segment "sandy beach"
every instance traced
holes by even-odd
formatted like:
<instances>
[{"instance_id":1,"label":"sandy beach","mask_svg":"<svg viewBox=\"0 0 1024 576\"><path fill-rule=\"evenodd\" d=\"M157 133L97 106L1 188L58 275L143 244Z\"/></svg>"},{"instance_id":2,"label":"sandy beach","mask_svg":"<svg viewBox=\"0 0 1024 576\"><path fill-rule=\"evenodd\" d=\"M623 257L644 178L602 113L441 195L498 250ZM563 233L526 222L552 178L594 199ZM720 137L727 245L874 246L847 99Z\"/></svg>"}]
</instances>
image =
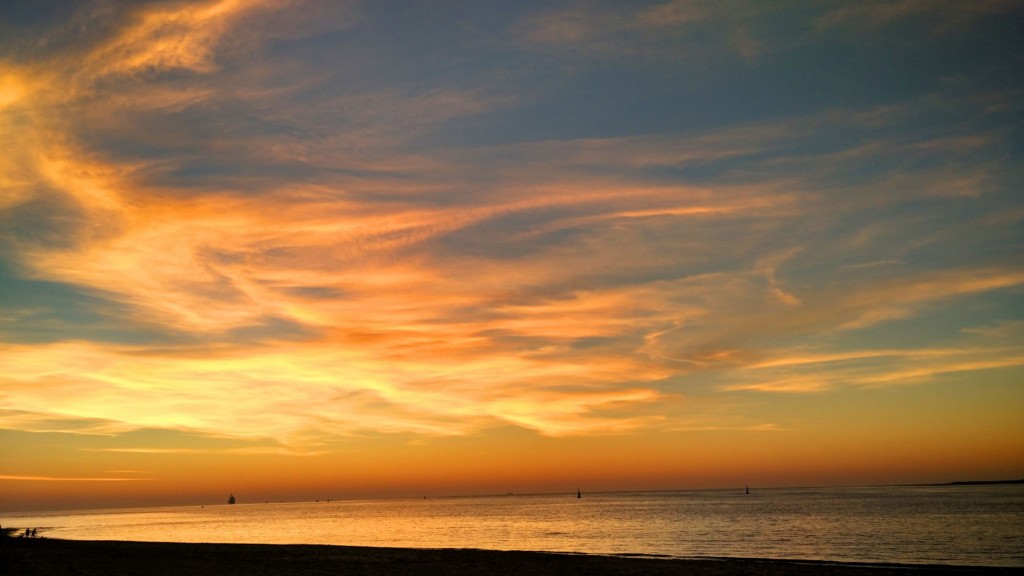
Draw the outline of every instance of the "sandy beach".
<instances>
[{"instance_id":1,"label":"sandy beach","mask_svg":"<svg viewBox=\"0 0 1024 576\"><path fill-rule=\"evenodd\" d=\"M0 541L0 552L6 573L22 576L103 575L175 576L234 575L338 575L431 576L478 574L507 575L657 575L678 574L700 576L769 575L851 575L874 576L921 574L971 575L1017 573L1010 568L847 564L843 563L747 559L678 559L473 550L440 550L299 545L139 543L130 542L6 538Z\"/></svg>"}]
</instances>

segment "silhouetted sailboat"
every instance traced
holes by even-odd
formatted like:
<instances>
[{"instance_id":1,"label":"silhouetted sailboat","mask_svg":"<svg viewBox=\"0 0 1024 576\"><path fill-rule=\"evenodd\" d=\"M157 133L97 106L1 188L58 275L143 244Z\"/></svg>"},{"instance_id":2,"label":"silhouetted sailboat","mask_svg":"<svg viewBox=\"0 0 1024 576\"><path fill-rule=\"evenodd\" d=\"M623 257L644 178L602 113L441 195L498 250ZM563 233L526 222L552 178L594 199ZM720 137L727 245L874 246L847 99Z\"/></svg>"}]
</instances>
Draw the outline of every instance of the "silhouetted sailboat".
<instances>
[{"instance_id":1,"label":"silhouetted sailboat","mask_svg":"<svg viewBox=\"0 0 1024 576\"><path fill-rule=\"evenodd\" d=\"M228 504L235 504L236 500L233 494L231 494L229 495Z\"/></svg>"},{"instance_id":2,"label":"silhouetted sailboat","mask_svg":"<svg viewBox=\"0 0 1024 576\"><path fill-rule=\"evenodd\" d=\"M581 491L579 490L578 489L577 496L578 499L582 497L581 495Z\"/></svg>"}]
</instances>

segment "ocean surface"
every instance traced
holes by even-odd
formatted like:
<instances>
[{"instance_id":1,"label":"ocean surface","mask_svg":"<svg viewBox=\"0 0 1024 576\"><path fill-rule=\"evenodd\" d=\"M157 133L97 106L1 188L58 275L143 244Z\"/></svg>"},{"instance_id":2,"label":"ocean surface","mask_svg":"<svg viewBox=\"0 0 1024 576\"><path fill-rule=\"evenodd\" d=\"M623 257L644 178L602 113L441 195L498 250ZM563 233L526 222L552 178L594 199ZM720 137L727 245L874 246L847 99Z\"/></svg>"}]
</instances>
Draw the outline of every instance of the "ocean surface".
<instances>
[{"instance_id":1,"label":"ocean surface","mask_svg":"<svg viewBox=\"0 0 1024 576\"><path fill-rule=\"evenodd\" d=\"M774 558L887 563L1024 566L1024 485L989 485L985 486L954 486L752 490L751 494L733 490L630 492L534 495L380 500L342 500L301 503L246 503L240 494L238 504L164 508L61 512L2 516L2 526L38 527L42 536L70 539L193 542L313 544L432 548L470 548L688 557Z\"/></svg>"}]
</instances>

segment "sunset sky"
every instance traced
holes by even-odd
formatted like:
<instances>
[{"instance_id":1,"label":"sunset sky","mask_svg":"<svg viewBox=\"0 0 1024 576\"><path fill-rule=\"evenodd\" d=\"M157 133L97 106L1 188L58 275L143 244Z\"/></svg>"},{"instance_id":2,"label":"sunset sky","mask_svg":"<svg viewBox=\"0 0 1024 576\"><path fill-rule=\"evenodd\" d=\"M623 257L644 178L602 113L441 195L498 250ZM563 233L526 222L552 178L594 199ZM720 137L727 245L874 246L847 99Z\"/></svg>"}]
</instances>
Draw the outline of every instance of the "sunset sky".
<instances>
[{"instance_id":1,"label":"sunset sky","mask_svg":"<svg viewBox=\"0 0 1024 576\"><path fill-rule=\"evenodd\" d=\"M232 491L240 502L551 491L877 484L1024 478L1024 6L1011 0L530 2L265 0L24 2L0 6L0 511L223 502Z\"/></svg>"}]
</instances>

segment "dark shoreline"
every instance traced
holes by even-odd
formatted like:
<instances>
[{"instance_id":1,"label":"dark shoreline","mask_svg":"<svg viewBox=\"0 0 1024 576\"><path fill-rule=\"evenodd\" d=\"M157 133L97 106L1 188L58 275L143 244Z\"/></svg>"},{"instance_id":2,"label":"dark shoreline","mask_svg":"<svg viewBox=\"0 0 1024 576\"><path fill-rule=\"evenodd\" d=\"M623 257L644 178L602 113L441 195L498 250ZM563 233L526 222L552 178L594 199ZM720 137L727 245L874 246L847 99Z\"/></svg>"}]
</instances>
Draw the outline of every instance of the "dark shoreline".
<instances>
[{"instance_id":1,"label":"dark shoreline","mask_svg":"<svg viewBox=\"0 0 1024 576\"><path fill-rule=\"evenodd\" d=\"M889 564L869 564L800 560L720 558L681 559L644 556L615 556L465 549L416 549L305 545L153 543L110 541L82 541L39 538L3 538L0 542L0 552L6 572L17 576L109 575L167 576L185 574L189 576L294 574L298 575L357 574L391 576L449 576L469 574L485 574L517 576L582 574L623 576L683 574L697 576L764 575L887 576L922 574L974 575L1019 573L1019 568Z\"/></svg>"},{"instance_id":2,"label":"dark shoreline","mask_svg":"<svg viewBox=\"0 0 1024 576\"><path fill-rule=\"evenodd\" d=\"M900 484L894 485L900 487L943 487L966 486L980 486L1003 485L1013 485L1024 484L1024 479L1017 479L1015 480L980 480L958 481L942 483L910 484Z\"/></svg>"}]
</instances>

